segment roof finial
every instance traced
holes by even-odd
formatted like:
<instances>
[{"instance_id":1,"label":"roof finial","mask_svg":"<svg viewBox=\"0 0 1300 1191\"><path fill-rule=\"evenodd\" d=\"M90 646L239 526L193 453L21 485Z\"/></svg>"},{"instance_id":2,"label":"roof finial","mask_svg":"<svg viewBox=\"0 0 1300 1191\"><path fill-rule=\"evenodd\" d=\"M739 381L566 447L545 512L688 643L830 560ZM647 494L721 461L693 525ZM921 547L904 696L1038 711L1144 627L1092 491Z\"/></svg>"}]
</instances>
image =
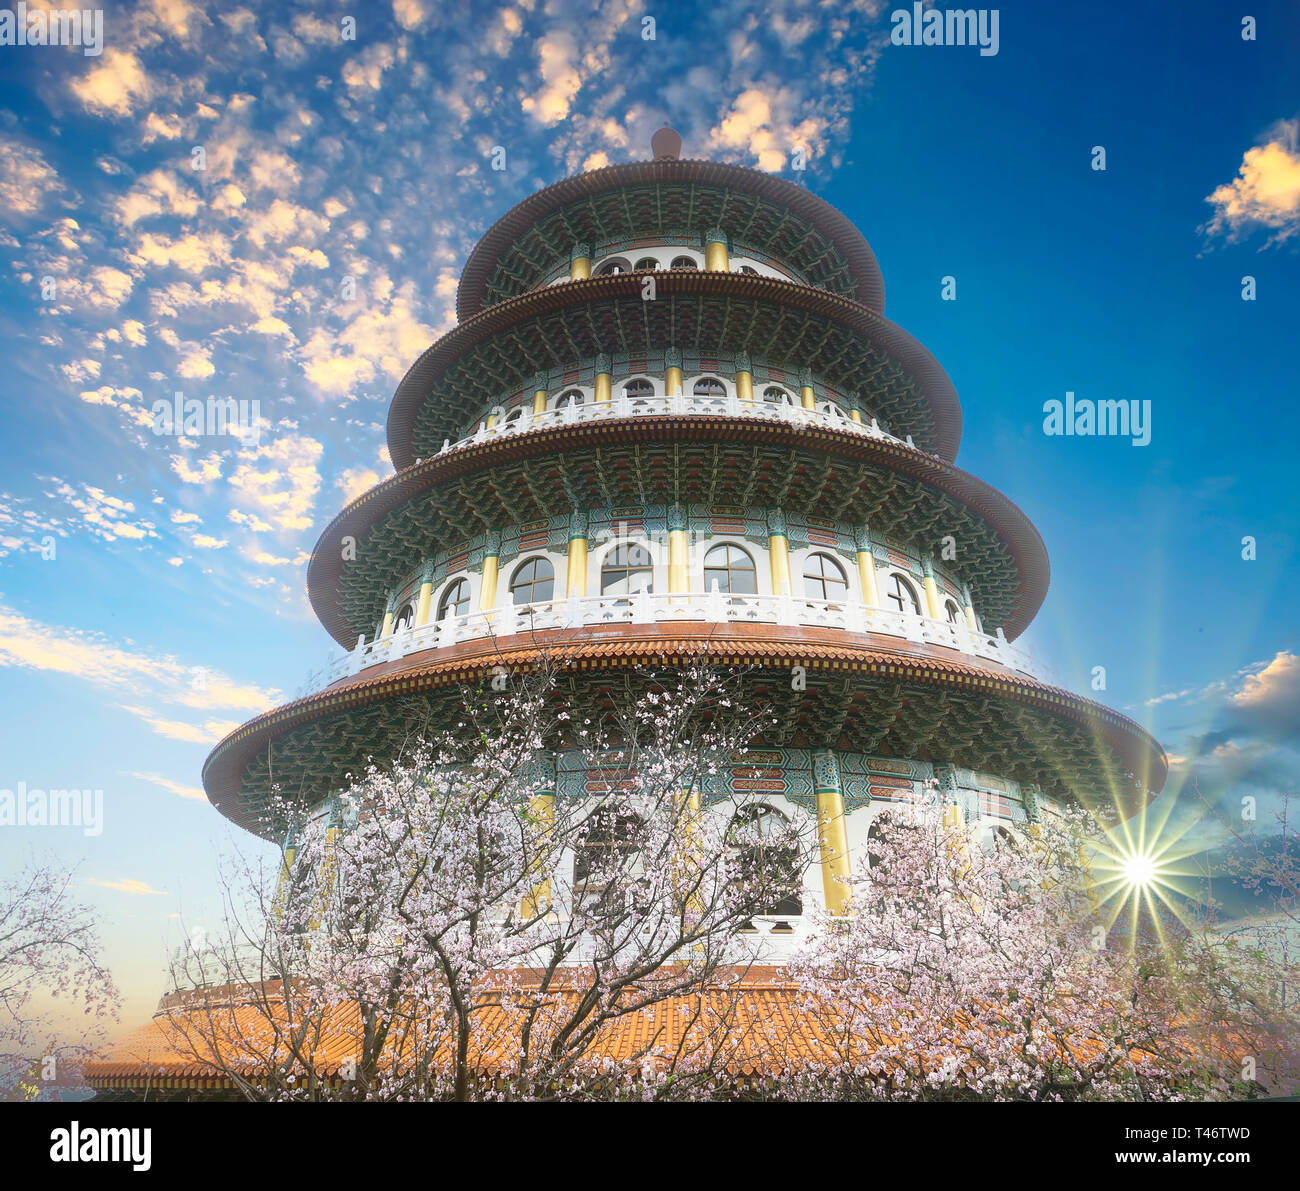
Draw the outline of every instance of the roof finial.
<instances>
[{"instance_id":1,"label":"roof finial","mask_svg":"<svg viewBox=\"0 0 1300 1191\"><path fill-rule=\"evenodd\" d=\"M651 144L653 161L679 159L682 143L682 137L673 129L666 124L653 134Z\"/></svg>"}]
</instances>

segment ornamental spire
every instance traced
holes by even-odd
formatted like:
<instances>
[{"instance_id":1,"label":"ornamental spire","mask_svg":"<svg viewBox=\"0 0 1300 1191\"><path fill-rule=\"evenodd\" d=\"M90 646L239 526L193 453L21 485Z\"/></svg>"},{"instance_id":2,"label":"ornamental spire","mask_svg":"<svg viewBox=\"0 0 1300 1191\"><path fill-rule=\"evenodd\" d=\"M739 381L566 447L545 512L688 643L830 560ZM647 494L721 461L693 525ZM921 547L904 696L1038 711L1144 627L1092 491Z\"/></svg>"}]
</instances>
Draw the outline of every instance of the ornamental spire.
<instances>
[{"instance_id":1,"label":"ornamental spire","mask_svg":"<svg viewBox=\"0 0 1300 1191\"><path fill-rule=\"evenodd\" d=\"M680 134L670 127L666 125L654 133L651 140L652 156L654 161L669 160L677 160L680 156L682 141Z\"/></svg>"}]
</instances>

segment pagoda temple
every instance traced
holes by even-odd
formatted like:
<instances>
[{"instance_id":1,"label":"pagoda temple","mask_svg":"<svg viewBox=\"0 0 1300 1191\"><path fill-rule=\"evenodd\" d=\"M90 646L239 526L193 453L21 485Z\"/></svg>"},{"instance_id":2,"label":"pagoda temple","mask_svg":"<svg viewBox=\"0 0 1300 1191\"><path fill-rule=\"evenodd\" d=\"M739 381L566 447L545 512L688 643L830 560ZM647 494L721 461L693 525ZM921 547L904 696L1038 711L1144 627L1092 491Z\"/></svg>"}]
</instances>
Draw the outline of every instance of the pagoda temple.
<instances>
[{"instance_id":1,"label":"pagoda temple","mask_svg":"<svg viewBox=\"0 0 1300 1191\"><path fill-rule=\"evenodd\" d=\"M667 128L654 135L652 159L577 174L531 195L496 220L471 253L457 289L458 324L414 361L391 401L386 436L395 474L348 504L321 533L306 574L311 605L341 650L306 695L252 719L215 746L202 771L209 801L231 821L283 845L271 808L276 786L289 787L319 816L336 816L336 797L370 756L393 755L419 724L451 722L464 685L550 661L563 664L563 695L575 715L589 715L613 682L664 659L739 669L776 714L776 725L707 795L745 794L786 818L815 817L833 833L788 913L766 917L773 973L798 940L808 906L837 907L849 867L883 808L934 789L974 827L990 831L1051 818L1076 801L1104 816L1130 816L1162 787L1168 766L1160 746L1131 719L1049 683L1017 641L1037 613L1049 585L1048 553L1030 520L1000 492L956 466L963 412L947 374L923 346L884 316L884 282L868 242L844 216L800 185L748 168L680 157L680 137ZM91 1085L105 1089L216 1087L204 1072L140 1033L89 1070ZM582 753L557 747L550 758L557 800L589 796Z\"/></svg>"}]
</instances>

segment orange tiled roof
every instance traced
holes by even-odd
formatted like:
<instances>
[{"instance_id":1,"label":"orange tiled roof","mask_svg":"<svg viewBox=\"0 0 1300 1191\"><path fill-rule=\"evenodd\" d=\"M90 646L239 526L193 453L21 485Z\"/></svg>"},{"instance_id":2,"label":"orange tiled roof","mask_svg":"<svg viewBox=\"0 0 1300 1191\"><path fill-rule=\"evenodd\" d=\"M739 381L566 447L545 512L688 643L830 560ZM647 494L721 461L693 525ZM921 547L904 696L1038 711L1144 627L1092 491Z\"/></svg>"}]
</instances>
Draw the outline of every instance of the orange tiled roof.
<instances>
[{"instance_id":1,"label":"orange tiled roof","mask_svg":"<svg viewBox=\"0 0 1300 1191\"><path fill-rule=\"evenodd\" d=\"M722 972L719 982L699 995L672 996L608 1021L582 1057L628 1065L634 1070L648 1062L663 1070L676 1061L678 1072L691 1070L690 1057L713 1074L740 1081L822 1073L842 1067L845 1059L862 1070L874 1047L891 1041L850 1036L836 1009L809 1001L778 967L753 967ZM101 1058L85 1066L87 1082L98 1090L127 1089L139 1093L180 1089L219 1090L236 1087L230 1071L257 1083L266 1066L267 1015L244 988L206 989L204 993L172 994L151 1022L122 1039ZM476 1013L469 1060L476 1076L489 1079L510 1075L519 1047L519 1016L488 995L486 1007ZM338 1084L347 1060L356 1058L361 1022L357 1004L344 1004L323 1015L307 1052L317 1081ZM585 989L579 972L567 988L561 972L549 996L562 1022ZM1223 1050L1225 1069L1235 1066L1232 1034L1204 1038L1195 1048L1203 1057L1217 1047ZM1099 1044L1085 1039L1067 1043L1081 1061L1087 1062ZM266 1001L283 1031L284 1006L272 984ZM223 1063L212 1062L211 1038L220 1032ZM516 988L527 989L532 973L516 970ZM1136 1064L1150 1057L1134 1048L1130 1055Z\"/></svg>"},{"instance_id":2,"label":"orange tiled roof","mask_svg":"<svg viewBox=\"0 0 1300 1191\"><path fill-rule=\"evenodd\" d=\"M590 1058L635 1063L657 1054L661 1063L683 1050L710 1049L718 1067L737 1078L778 1075L791 1067L830 1060L833 1048L814 1016L801 1010L796 986L780 978L778 969L754 969L733 985L712 987L700 996L671 997L611 1020L586 1055ZM223 1067L255 1080L265 1065L264 1047L273 1034L264 1007L250 1003L218 1005L226 990L208 990L212 997L206 1007L194 996L175 998L148 1023L120 1040L102 1057L86 1066L87 1082L97 1089L228 1088L234 1086ZM493 1077L506 1073L518 1042L518 1016L498 1003L477 1013L471 1063L479 1076ZM325 1014L321 1031L313 1039L310 1052L317 1079L338 1080L345 1062L356 1055L361 1024L357 1005L347 1003ZM270 996L278 1029L284 1029L283 1003ZM581 994L576 989L560 991L556 997L570 1007ZM222 1063L211 1062L213 1038L221 1037Z\"/></svg>"}]
</instances>

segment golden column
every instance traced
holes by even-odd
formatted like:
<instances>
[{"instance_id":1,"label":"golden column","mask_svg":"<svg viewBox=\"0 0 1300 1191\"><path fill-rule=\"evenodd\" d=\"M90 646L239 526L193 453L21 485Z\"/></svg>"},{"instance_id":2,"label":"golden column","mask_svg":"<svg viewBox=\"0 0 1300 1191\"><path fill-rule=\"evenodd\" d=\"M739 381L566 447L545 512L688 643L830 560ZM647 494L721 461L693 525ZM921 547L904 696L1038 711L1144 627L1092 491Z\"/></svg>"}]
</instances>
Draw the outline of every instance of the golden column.
<instances>
[{"instance_id":1,"label":"golden column","mask_svg":"<svg viewBox=\"0 0 1300 1191\"><path fill-rule=\"evenodd\" d=\"M290 843L286 843L282 855L282 863L273 902L273 916L277 923L282 920L286 909L291 888L293 863L297 851L296 846Z\"/></svg>"},{"instance_id":2,"label":"golden column","mask_svg":"<svg viewBox=\"0 0 1300 1191\"><path fill-rule=\"evenodd\" d=\"M880 607L875 561L872 550L869 528L864 525L857 528L855 532L855 548L864 605L873 608Z\"/></svg>"},{"instance_id":3,"label":"golden column","mask_svg":"<svg viewBox=\"0 0 1300 1191\"><path fill-rule=\"evenodd\" d=\"M496 530L490 530L485 536L485 551L479 605L481 611L490 612L496 605L499 571L499 557L501 545L501 532Z\"/></svg>"},{"instance_id":4,"label":"golden column","mask_svg":"<svg viewBox=\"0 0 1300 1191\"><path fill-rule=\"evenodd\" d=\"M595 370L594 391L595 401L599 403L609 403L612 398L612 357L606 353L600 353L596 355Z\"/></svg>"},{"instance_id":5,"label":"golden column","mask_svg":"<svg viewBox=\"0 0 1300 1191\"><path fill-rule=\"evenodd\" d=\"M955 768L950 765L935 765L934 770L938 784L942 815L941 822L943 829L955 831L956 837L951 846L953 853L962 863L962 872L969 871L970 859L967 833L965 829L965 814L960 802Z\"/></svg>"},{"instance_id":6,"label":"golden column","mask_svg":"<svg viewBox=\"0 0 1300 1191\"><path fill-rule=\"evenodd\" d=\"M1022 782L1021 789L1028 825L1029 834L1033 838L1041 838L1042 826L1039 816L1039 804L1038 799L1041 792L1036 784Z\"/></svg>"},{"instance_id":7,"label":"golden column","mask_svg":"<svg viewBox=\"0 0 1300 1191\"><path fill-rule=\"evenodd\" d=\"M432 574L432 564L426 564L422 571L415 616L415 627L422 627L428 623L430 611L433 587Z\"/></svg>"},{"instance_id":8,"label":"golden column","mask_svg":"<svg viewBox=\"0 0 1300 1191\"><path fill-rule=\"evenodd\" d=\"M968 624L972 632L980 632L968 585L963 584L963 595L965 616Z\"/></svg>"},{"instance_id":9,"label":"golden column","mask_svg":"<svg viewBox=\"0 0 1300 1191\"><path fill-rule=\"evenodd\" d=\"M828 912L837 915L846 913L850 891L846 881L849 875L849 853L844 805L837 757L832 750L819 750L812 753L813 778L817 807L820 854L825 902Z\"/></svg>"},{"instance_id":10,"label":"golden column","mask_svg":"<svg viewBox=\"0 0 1300 1191\"><path fill-rule=\"evenodd\" d=\"M748 353L740 352L734 356L734 372L736 391L738 399L744 402L753 403L754 399L753 381L751 361Z\"/></svg>"},{"instance_id":11,"label":"golden column","mask_svg":"<svg viewBox=\"0 0 1300 1191\"><path fill-rule=\"evenodd\" d=\"M684 843L678 854L672 877L678 904L689 911L700 913L703 904L699 887L702 855L701 822L701 801L698 789L692 787L679 790L674 798L677 817L678 837Z\"/></svg>"},{"instance_id":12,"label":"golden column","mask_svg":"<svg viewBox=\"0 0 1300 1191\"><path fill-rule=\"evenodd\" d=\"M533 414L537 416L546 412L548 391L546 374L538 373L534 379Z\"/></svg>"},{"instance_id":13,"label":"golden column","mask_svg":"<svg viewBox=\"0 0 1300 1191\"><path fill-rule=\"evenodd\" d=\"M717 227L707 230L705 237L705 270L710 271L730 271L728 239L726 232L722 229Z\"/></svg>"},{"instance_id":14,"label":"golden column","mask_svg":"<svg viewBox=\"0 0 1300 1191\"><path fill-rule=\"evenodd\" d=\"M555 797L554 774L552 766L549 787L540 789L531 796L529 806L529 817L537 833L536 846L541 855L534 856L529 866L530 877L534 882L521 900L520 911L521 918L529 920L547 912L551 904L551 880L546 871L549 867L549 856L555 819Z\"/></svg>"},{"instance_id":15,"label":"golden column","mask_svg":"<svg viewBox=\"0 0 1300 1191\"><path fill-rule=\"evenodd\" d=\"M808 369L800 369L798 376L802 408L816 410L816 397L811 374Z\"/></svg>"},{"instance_id":16,"label":"golden column","mask_svg":"<svg viewBox=\"0 0 1300 1191\"><path fill-rule=\"evenodd\" d=\"M855 398L849 412L850 419L856 423L862 424L864 420L861 409Z\"/></svg>"},{"instance_id":17,"label":"golden column","mask_svg":"<svg viewBox=\"0 0 1300 1191\"><path fill-rule=\"evenodd\" d=\"M939 596L931 558L927 555L922 558L923 576L923 583L928 614L930 618L942 621L944 617L940 606Z\"/></svg>"},{"instance_id":18,"label":"golden column","mask_svg":"<svg viewBox=\"0 0 1300 1191\"><path fill-rule=\"evenodd\" d=\"M571 512L568 547L568 562L566 592L567 599L586 595L587 562L588 514L577 510Z\"/></svg>"},{"instance_id":19,"label":"golden column","mask_svg":"<svg viewBox=\"0 0 1300 1191\"><path fill-rule=\"evenodd\" d=\"M963 809L960 804L954 801L943 805L942 823L943 829L952 829L956 834L956 838L951 842L950 847L953 855L960 862L962 875L969 872L971 859ZM973 908L978 909L978 901L971 901Z\"/></svg>"},{"instance_id":20,"label":"golden column","mask_svg":"<svg viewBox=\"0 0 1300 1191\"><path fill-rule=\"evenodd\" d=\"M681 350L671 347L665 350L665 391L668 396L681 394L683 382L683 359Z\"/></svg>"},{"instance_id":21,"label":"golden column","mask_svg":"<svg viewBox=\"0 0 1300 1191\"><path fill-rule=\"evenodd\" d=\"M389 637L392 633L394 620L394 609L390 601L390 605L386 608L379 636L381 639Z\"/></svg>"},{"instance_id":22,"label":"golden column","mask_svg":"<svg viewBox=\"0 0 1300 1191\"><path fill-rule=\"evenodd\" d=\"M683 504L675 502L668 506L667 517L669 544L668 568L669 592L675 594L684 594L690 591L688 560L688 511Z\"/></svg>"},{"instance_id":23,"label":"golden column","mask_svg":"<svg viewBox=\"0 0 1300 1191\"><path fill-rule=\"evenodd\" d=\"M768 548L773 594L779 596L792 594L787 530L783 512L776 508L767 508L766 513L769 538Z\"/></svg>"},{"instance_id":24,"label":"golden column","mask_svg":"<svg viewBox=\"0 0 1300 1191\"><path fill-rule=\"evenodd\" d=\"M314 931L318 929L329 902L330 893L336 877L337 861L337 845L341 830L339 825L337 804L335 804L330 824L325 835L322 860L317 873L317 882L313 902L310 928Z\"/></svg>"},{"instance_id":25,"label":"golden column","mask_svg":"<svg viewBox=\"0 0 1300 1191\"><path fill-rule=\"evenodd\" d=\"M1093 876L1089 854L1085 845L1081 839L1077 846L1077 853L1079 864L1083 874L1085 888L1091 910L1095 912L1099 908L1100 902Z\"/></svg>"},{"instance_id":26,"label":"golden column","mask_svg":"<svg viewBox=\"0 0 1300 1191\"><path fill-rule=\"evenodd\" d=\"M570 274L570 281L590 278L591 268L591 246L583 242L579 242L574 245L571 255Z\"/></svg>"}]
</instances>

